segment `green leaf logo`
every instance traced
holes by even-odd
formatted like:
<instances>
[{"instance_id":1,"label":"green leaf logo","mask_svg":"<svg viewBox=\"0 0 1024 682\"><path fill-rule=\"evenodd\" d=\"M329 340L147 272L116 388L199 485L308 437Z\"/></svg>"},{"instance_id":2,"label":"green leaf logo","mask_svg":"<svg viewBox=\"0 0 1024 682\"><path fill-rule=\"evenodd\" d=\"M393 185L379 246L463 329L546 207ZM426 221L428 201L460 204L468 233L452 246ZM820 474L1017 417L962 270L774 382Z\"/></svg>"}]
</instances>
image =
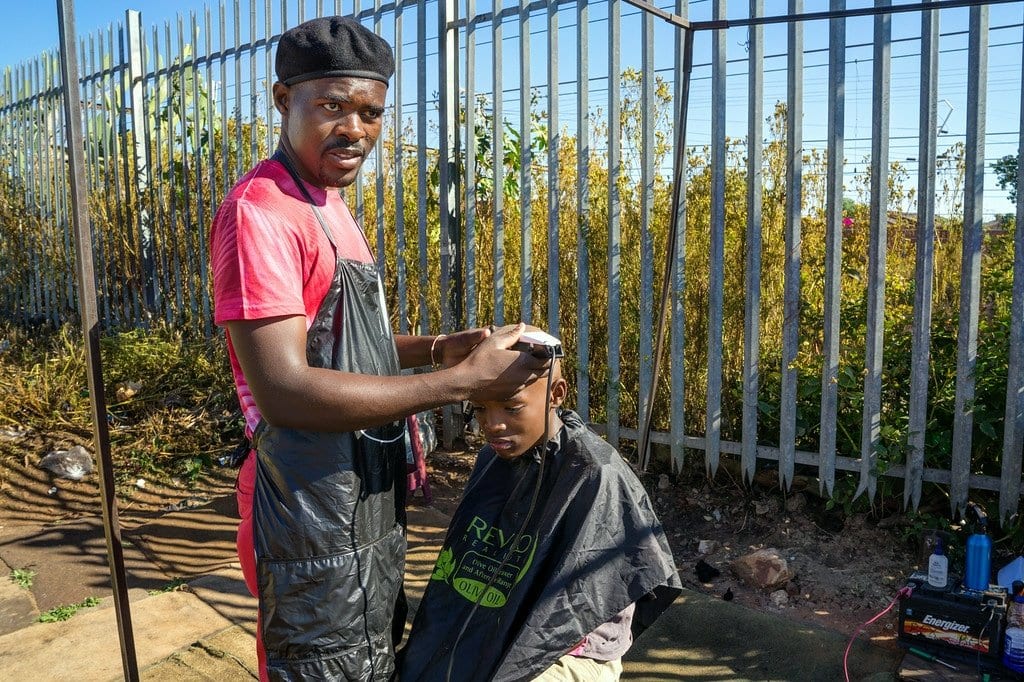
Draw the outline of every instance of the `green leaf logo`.
<instances>
[{"instance_id":1,"label":"green leaf logo","mask_svg":"<svg viewBox=\"0 0 1024 682\"><path fill-rule=\"evenodd\" d=\"M432 580L447 581L449 577L455 570L455 564L453 552L449 548L445 548L440 554L435 565L431 578Z\"/></svg>"}]
</instances>

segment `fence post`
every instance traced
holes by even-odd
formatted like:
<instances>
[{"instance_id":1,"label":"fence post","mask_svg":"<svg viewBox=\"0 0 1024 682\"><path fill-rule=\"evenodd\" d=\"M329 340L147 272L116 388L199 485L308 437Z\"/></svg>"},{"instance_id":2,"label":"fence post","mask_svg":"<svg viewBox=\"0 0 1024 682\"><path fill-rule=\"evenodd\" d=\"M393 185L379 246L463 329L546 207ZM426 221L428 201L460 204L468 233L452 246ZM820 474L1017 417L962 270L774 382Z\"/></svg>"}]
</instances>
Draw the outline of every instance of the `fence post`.
<instances>
[{"instance_id":1,"label":"fence post","mask_svg":"<svg viewBox=\"0 0 1024 682\"><path fill-rule=\"evenodd\" d=\"M999 518L1000 524L1017 512L1020 498L1022 458L1024 454L1024 201L1018 199L1016 207L1016 219L1014 231L1014 250L1007 391L1004 425L1004 435L999 504ZM1020 111L1021 121L1018 133L1018 155L1017 188L1024 187L1024 167L1018 162L1024 149L1024 107Z\"/></svg>"},{"instance_id":2,"label":"fence post","mask_svg":"<svg viewBox=\"0 0 1024 682\"><path fill-rule=\"evenodd\" d=\"M606 406L607 440L615 448L619 448L620 434L621 322L620 318L621 306L621 200L618 181L621 169L620 137L621 133L620 104L621 83L620 50L621 7L620 0L608 0L608 53L607 70L610 75L608 84L607 183L607 219L606 223L608 251L606 264L607 294L607 377L605 402Z\"/></svg>"},{"instance_id":3,"label":"fence post","mask_svg":"<svg viewBox=\"0 0 1024 682\"><path fill-rule=\"evenodd\" d=\"M148 317L155 313L156 297L156 279L154 255L154 245L150 215L143 198L149 184L149 171L147 163L149 156L147 146L148 136L145 129L147 122L143 97L143 84L145 73L142 50L142 26L141 13L136 10L126 10L129 69L129 101L124 103L131 112L135 161L135 183L139 245L140 284L143 296L144 317Z\"/></svg>"},{"instance_id":4,"label":"fence post","mask_svg":"<svg viewBox=\"0 0 1024 682\"><path fill-rule=\"evenodd\" d=\"M865 357L862 423L860 480L854 497L866 492L869 501L873 501L877 485L876 463L881 440L882 378L884 344L887 236L889 201L888 191L891 105L890 93L891 73L891 14L877 14L874 19L874 38L872 75L874 107L872 125L870 193L870 237L867 274L868 278L866 323L867 331ZM879 0L878 6L890 6L890 0Z\"/></svg>"},{"instance_id":5,"label":"fence post","mask_svg":"<svg viewBox=\"0 0 1024 682\"><path fill-rule=\"evenodd\" d=\"M825 238L823 346L820 411L819 468L819 490L831 497L835 486L840 353L841 294L843 227L842 223L844 146L845 139L846 83L846 18L836 18L829 21L829 86L834 95L828 108L826 189L827 197ZM831 11L845 11L846 0L830 0Z\"/></svg>"},{"instance_id":6,"label":"fence post","mask_svg":"<svg viewBox=\"0 0 1024 682\"><path fill-rule=\"evenodd\" d=\"M960 312L957 333L957 364L951 468L950 500L951 514L966 513L970 490L976 386L976 373L980 306L983 230L983 201L985 166L985 144L989 39L989 12L986 6L970 8L968 44L968 73L977 75L969 79L967 87L967 113L965 143L964 212L961 259Z\"/></svg>"},{"instance_id":7,"label":"fence post","mask_svg":"<svg viewBox=\"0 0 1024 682\"><path fill-rule=\"evenodd\" d=\"M939 38L939 12L922 12L921 29L921 82L920 86L918 204L915 257L914 328L912 339L911 376L909 406L906 469L904 488L904 508L916 510L920 503L925 460L929 381L935 252L935 223L936 151L938 130L937 117Z\"/></svg>"},{"instance_id":8,"label":"fence post","mask_svg":"<svg viewBox=\"0 0 1024 682\"><path fill-rule=\"evenodd\" d=\"M521 233L520 256L521 311L520 318L523 322L532 323L533 281L531 224L532 216L531 172L532 166L532 145L530 41L530 0L519 0L519 53L520 151L519 176L520 229Z\"/></svg>"},{"instance_id":9,"label":"fence post","mask_svg":"<svg viewBox=\"0 0 1024 682\"><path fill-rule=\"evenodd\" d=\"M708 321L706 336L707 346L707 373L705 409L705 472L712 476L717 472L721 453L723 345L724 268L726 163L726 113L727 47L726 29L713 31L711 35L711 99L712 103L711 124L712 150L710 160L711 176L710 201L708 295L707 311ZM714 0L712 11L715 19L725 19L728 5L724 0Z\"/></svg>"},{"instance_id":10,"label":"fence post","mask_svg":"<svg viewBox=\"0 0 1024 682\"><path fill-rule=\"evenodd\" d=\"M802 22L792 22L788 24L787 41L786 172L786 215L784 231L784 266L781 381L780 410L780 444L779 481L782 488L788 492L793 481L796 443L796 409L799 375L796 365L800 346L799 337L801 302L803 159L804 30ZM800 14L804 8L803 0L789 0L789 14Z\"/></svg>"},{"instance_id":11,"label":"fence post","mask_svg":"<svg viewBox=\"0 0 1024 682\"><path fill-rule=\"evenodd\" d=\"M463 291L461 272L461 242L458 207L459 175L457 168L457 156L459 151L458 130L458 110L459 84L457 66L458 49L457 42L458 27L450 25L458 16L458 0L444 0L439 9L439 126L439 207L441 235L441 292L442 332L449 332L462 324L461 298ZM443 444L449 449L457 436L452 405L443 409Z\"/></svg>"},{"instance_id":12,"label":"fence post","mask_svg":"<svg viewBox=\"0 0 1024 682\"><path fill-rule=\"evenodd\" d=\"M763 147L764 53L764 28L759 26L749 28L748 65L747 197L746 253L744 279L744 353L741 458L742 479L744 484L751 484L756 473L757 457L757 437L759 413L761 308L762 276ZM750 16L755 17L764 15L764 0L750 0Z\"/></svg>"}]
</instances>

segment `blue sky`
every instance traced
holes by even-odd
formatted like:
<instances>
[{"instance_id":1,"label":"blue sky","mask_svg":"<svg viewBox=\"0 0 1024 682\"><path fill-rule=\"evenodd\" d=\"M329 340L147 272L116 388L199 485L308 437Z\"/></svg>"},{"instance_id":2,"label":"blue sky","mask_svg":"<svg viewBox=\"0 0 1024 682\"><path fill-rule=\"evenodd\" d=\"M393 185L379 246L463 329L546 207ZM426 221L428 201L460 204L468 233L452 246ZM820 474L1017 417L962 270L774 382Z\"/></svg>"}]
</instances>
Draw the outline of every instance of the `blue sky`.
<instances>
[{"instance_id":1,"label":"blue sky","mask_svg":"<svg viewBox=\"0 0 1024 682\"><path fill-rule=\"evenodd\" d=\"M1022 2L990 8L989 90L986 161L1016 152L1019 125ZM893 17L891 159L903 162L915 178L917 166L919 14L907 13ZM939 117L948 117L939 141L939 151L964 138L967 81L966 30L968 9L943 10L941 17ZM869 152L873 94L871 88L871 18L855 18L848 21L847 114L846 158L854 165ZM0 66L16 64L57 46L56 2L6 2L4 23L18 28L0 42ZM827 62L827 22L805 24L804 147L825 148L825 107L829 97L825 66ZM732 138L746 135L746 28L728 30L726 38L728 64L727 129ZM569 6L559 12L559 75L561 95L558 106L562 125L572 127L575 121L575 9ZM707 65L710 33L697 35L690 117L690 143L702 144L710 138L710 70ZM773 101L786 99L785 56L786 26L780 25L765 28L765 112L769 114ZM81 0L74 4L79 37L124 20L125 0ZM141 11L145 29L203 9L205 0L134 0L129 6ZM514 21L506 25L503 63L506 117L518 120L518 28ZM607 50L605 4L591 4L590 53L591 75L606 80ZM545 18L536 15L531 21L531 83L536 88L547 80ZM639 65L639 11L623 3L623 67ZM675 29L655 18L655 69L671 80ZM488 91L491 81L489 31L482 29L478 37L476 76L478 91ZM1014 210L991 177L986 179L985 215ZM403 56L406 67L415 67L416 10L411 9L405 19ZM406 68L402 88L406 116L415 114L417 68ZM427 41L427 99L436 93L436 40ZM711 1L690 0L690 17L695 20L710 19ZM786 0L766 0L765 14L785 14ZM605 106L603 85L592 83L591 106ZM729 2L729 17L746 16L747 2ZM804 0L805 12L827 9L826 0ZM316 11L317 0L305 0L307 17ZM477 0L477 12L490 10L489 0ZM270 1L276 24L281 0ZM295 15L300 0L288 0L289 13ZM428 20L428 35L436 35L436 22ZM866 6L870 0L850 0L850 6ZM241 11L245 18L250 0L242 0ZM243 19L243 40L247 38L248 22ZM263 0L253 0L262 13ZM541 106L548 106L542 89ZM319 3L333 9L333 1Z\"/></svg>"},{"instance_id":2,"label":"blue sky","mask_svg":"<svg viewBox=\"0 0 1024 682\"><path fill-rule=\"evenodd\" d=\"M19 63L58 46L57 0L30 1L12 0L4 3L3 22L11 29L0 43L0 66ZM145 25L173 19L179 13L186 14L191 11L199 11L204 5L204 0L177 0L170 2L163 0L134 0L128 4L123 0L78 0L75 4L76 29L80 36L122 21L128 8L141 11Z\"/></svg>"}]
</instances>

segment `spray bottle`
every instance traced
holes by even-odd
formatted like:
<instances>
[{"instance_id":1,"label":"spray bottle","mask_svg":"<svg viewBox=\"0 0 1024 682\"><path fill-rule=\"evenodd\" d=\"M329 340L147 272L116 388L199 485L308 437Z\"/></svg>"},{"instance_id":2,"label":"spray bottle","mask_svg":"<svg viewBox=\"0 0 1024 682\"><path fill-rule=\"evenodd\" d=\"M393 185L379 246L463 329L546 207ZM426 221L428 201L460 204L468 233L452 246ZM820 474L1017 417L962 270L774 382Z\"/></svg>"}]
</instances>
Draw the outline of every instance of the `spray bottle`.
<instances>
[{"instance_id":1,"label":"spray bottle","mask_svg":"<svg viewBox=\"0 0 1024 682\"><path fill-rule=\"evenodd\" d=\"M991 574L991 557L992 541L987 532L987 516L980 506L974 503L968 503L968 511L973 514L976 520L974 532L968 539L966 545L966 552L964 586L969 589L976 590L988 590Z\"/></svg>"},{"instance_id":2,"label":"spray bottle","mask_svg":"<svg viewBox=\"0 0 1024 682\"><path fill-rule=\"evenodd\" d=\"M937 538L933 553L929 556L927 576L927 582L930 587L940 589L945 589L948 582L948 560L943 551L943 546L941 538Z\"/></svg>"}]
</instances>

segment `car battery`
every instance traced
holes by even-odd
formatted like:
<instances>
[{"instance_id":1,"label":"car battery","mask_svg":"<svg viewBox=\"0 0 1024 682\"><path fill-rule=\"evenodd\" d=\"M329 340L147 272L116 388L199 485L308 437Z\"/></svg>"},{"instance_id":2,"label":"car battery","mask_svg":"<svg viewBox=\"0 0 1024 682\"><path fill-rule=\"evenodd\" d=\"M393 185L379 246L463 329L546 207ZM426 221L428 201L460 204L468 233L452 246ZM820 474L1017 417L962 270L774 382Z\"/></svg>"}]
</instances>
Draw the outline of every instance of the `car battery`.
<instances>
[{"instance_id":1,"label":"car battery","mask_svg":"<svg viewBox=\"0 0 1024 682\"><path fill-rule=\"evenodd\" d=\"M899 616L899 640L902 644L921 648L940 657L951 657L974 663L983 663L991 667L999 666L1002 647L1008 598L1005 588L993 585L986 591L964 589L954 575L950 575L950 587L939 590L928 585L926 573L916 571L908 579L908 584L914 588L911 596L901 601Z\"/></svg>"}]
</instances>

